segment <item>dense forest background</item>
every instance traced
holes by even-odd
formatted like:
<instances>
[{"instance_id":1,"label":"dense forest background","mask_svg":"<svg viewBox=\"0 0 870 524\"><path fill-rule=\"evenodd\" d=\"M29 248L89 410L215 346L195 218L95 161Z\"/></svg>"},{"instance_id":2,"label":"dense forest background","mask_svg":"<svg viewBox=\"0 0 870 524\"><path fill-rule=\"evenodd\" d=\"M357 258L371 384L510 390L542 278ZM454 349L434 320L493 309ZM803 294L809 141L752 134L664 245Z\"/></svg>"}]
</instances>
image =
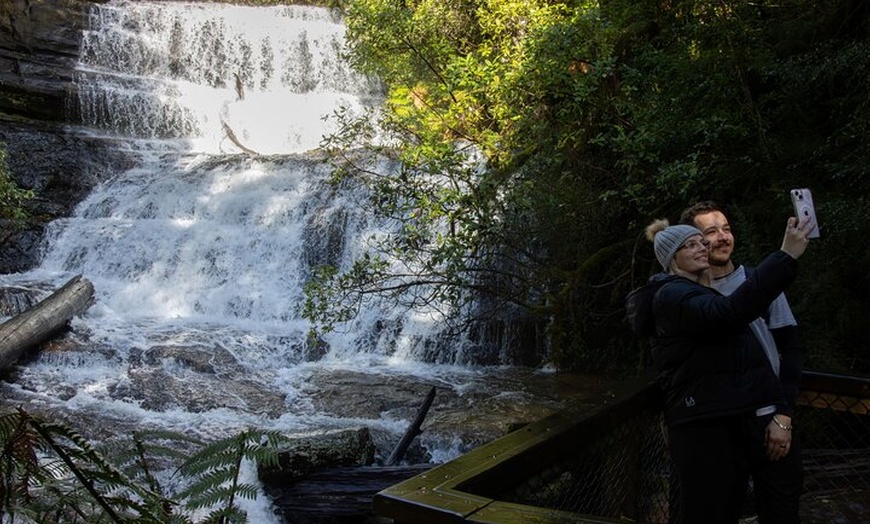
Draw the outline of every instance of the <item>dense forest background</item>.
<instances>
[{"instance_id":1,"label":"dense forest background","mask_svg":"<svg viewBox=\"0 0 870 524\"><path fill-rule=\"evenodd\" d=\"M754 263L778 246L791 208L788 189L808 186L813 192L823 234L801 260L802 272L788 294L801 326L809 368L870 373L870 355L864 346L863 324L870 315L869 247L860 240L870 237L870 3L863 0L700 1L660 0L545 1L541 0L333 0L314 2L341 10L348 28L349 57L361 70L378 76L387 88L388 103L378 122L345 119L345 129L323 144L336 155L336 183L363 183L373 190L372 209L401 222L402 232L345 273L326 267L309 289L308 315L324 329L349 317L371 297L384 296L407 301L409 308L422 303L453 303L465 319L530 325L535 344L561 369L631 373L648 364L644 343L633 338L624 321L623 297L659 268L641 231L654 218L677 220L682 209L700 199L714 199L730 211L741 262ZM16 189L0 163L1 218L24 220L18 210L29 195ZM399 170L372 169L371 155L394 160Z\"/></svg>"},{"instance_id":2,"label":"dense forest background","mask_svg":"<svg viewBox=\"0 0 870 524\"><path fill-rule=\"evenodd\" d=\"M867 373L870 369L863 328L869 313L870 281L865 274L870 252L860 239L868 237L870 172L870 3L859 0L708 1L616 0L562 2L533 0L357 0L343 2L354 61L365 71L378 75L390 89L384 124L401 149L395 155L406 167L395 175L360 168L359 158L349 159L341 173L375 189L375 208L404 222L405 234L383 249L415 262L401 280L375 258L363 261L348 274L327 276L342 296L390 293L415 281L436 285L437 291L416 298L422 302L443 297L460 303L470 295L490 297L474 312L495 317L516 307L540 319L551 359L560 367L604 371L635 370L647 364L643 346L625 328L623 298L658 268L641 230L654 218L664 217L676 222L682 209L700 199L714 199L729 210L737 240L737 259L753 264L778 247L791 209L788 189L808 186L814 193L822 234L802 260L801 275L788 294L801 326L809 368ZM330 143L388 154L370 141L372 131L358 121ZM484 167L467 159L470 148L482 155ZM331 313L314 309L314 315L328 320Z\"/></svg>"}]
</instances>

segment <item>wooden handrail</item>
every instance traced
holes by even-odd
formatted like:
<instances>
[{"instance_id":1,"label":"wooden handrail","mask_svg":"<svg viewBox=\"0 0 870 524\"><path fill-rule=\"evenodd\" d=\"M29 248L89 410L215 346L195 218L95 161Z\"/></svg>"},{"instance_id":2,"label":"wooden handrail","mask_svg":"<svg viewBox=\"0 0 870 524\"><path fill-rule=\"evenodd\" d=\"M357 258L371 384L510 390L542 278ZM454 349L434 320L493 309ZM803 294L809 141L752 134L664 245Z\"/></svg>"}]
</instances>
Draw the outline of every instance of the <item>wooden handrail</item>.
<instances>
[{"instance_id":1,"label":"wooden handrail","mask_svg":"<svg viewBox=\"0 0 870 524\"><path fill-rule=\"evenodd\" d=\"M589 446L638 413L655 411L661 403L661 392L654 380L649 375L628 384L608 402L599 408L585 411L578 407L570 407L473 450L455 459L380 492L373 497L374 514L390 517L398 524L481 523L499 524L556 522L570 524L616 523L622 521L603 516L587 515L502 501L497 497L509 492L564 458L566 450L577 450ZM800 404L826 409L845 410L863 414L870 414L870 378L858 376L807 370L803 372Z\"/></svg>"}]
</instances>

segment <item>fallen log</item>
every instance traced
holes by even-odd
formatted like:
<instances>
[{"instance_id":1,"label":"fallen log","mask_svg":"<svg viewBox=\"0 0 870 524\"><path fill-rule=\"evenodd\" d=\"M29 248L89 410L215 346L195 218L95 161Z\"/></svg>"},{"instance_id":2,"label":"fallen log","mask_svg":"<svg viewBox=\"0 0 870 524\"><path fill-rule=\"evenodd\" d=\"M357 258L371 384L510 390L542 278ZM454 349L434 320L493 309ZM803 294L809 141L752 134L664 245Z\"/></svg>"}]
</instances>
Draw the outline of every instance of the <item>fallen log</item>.
<instances>
[{"instance_id":1,"label":"fallen log","mask_svg":"<svg viewBox=\"0 0 870 524\"><path fill-rule=\"evenodd\" d=\"M263 483L282 484L291 483L318 470L333 467L370 465L374 462L376 450L369 428L363 427L356 429L349 429L323 432L311 436L292 438L278 452L278 460L273 464L258 464L258 477Z\"/></svg>"},{"instance_id":2,"label":"fallen log","mask_svg":"<svg viewBox=\"0 0 870 524\"><path fill-rule=\"evenodd\" d=\"M283 522L290 524L338 524L367 522L372 516L372 501L375 494L380 491L432 468L433 464L419 464L406 466L364 466L328 468L314 473L289 484L278 485L265 483L265 489L272 499L276 514L282 515Z\"/></svg>"},{"instance_id":3,"label":"fallen log","mask_svg":"<svg viewBox=\"0 0 870 524\"><path fill-rule=\"evenodd\" d=\"M4 370L15 362L29 349L47 340L65 326L73 317L82 314L94 301L94 289L91 282L77 275L48 297L27 310L11 318L0 326L0 371Z\"/></svg>"}]
</instances>

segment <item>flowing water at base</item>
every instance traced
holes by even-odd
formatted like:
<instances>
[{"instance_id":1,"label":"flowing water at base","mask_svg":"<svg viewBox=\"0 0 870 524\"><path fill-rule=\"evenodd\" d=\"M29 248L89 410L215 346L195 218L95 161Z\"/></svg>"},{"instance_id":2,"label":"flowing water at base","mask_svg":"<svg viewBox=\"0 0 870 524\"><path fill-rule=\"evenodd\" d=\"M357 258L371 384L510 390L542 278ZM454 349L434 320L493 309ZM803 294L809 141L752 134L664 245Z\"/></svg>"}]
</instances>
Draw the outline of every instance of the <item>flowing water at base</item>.
<instances>
[{"instance_id":1,"label":"flowing water at base","mask_svg":"<svg viewBox=\"0 0 870 524\"><path fill-rule=\"evenodd\" d=\"M76 79L85 126L71 131L106 138L107 147L119 148L135 159L135 167L106 178L70 217L49 225L41 266L26 273L0 276L0 287L24 288L41 298L79 273L94 284L97 302L62 335L3 376L3 404L61 417L88 437L104 440L145 428L173 429L211 440L250 427L279 430L290 435L364 426L372 430L380 459L388 456L433 386L437 392L412 459L439 463L507 432L511 425L536 420L572 402L597 405L608 398L611 385L607 380L515 366L501 355L516 335L508 330L474 340L448 331L444 304L410 312L389 301L370 303L357 318L311 344L309 323L301 317L305 284L319 265L346 268L395 226L370 215L365 191L328 185L329 167L315 148L336 123L328 117L339 106L358 113L377 108L382 86L353 72L342 62L343 26L328 9L301 7L260 8L199 3L111 1L94 7L90 31L85 33Z\"/></svg>"}]
</instances>

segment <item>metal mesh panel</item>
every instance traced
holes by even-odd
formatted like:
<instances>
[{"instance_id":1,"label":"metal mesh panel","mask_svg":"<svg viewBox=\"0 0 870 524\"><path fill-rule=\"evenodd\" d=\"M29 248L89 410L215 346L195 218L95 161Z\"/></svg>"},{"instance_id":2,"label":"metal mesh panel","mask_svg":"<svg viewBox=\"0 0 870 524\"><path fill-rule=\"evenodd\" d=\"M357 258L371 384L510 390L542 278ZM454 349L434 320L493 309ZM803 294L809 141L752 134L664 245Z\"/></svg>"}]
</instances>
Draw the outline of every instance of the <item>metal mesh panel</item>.
<instances>
[{"instance_id":1,"label":"metal mesh panel","mask_svg":"<svg viewBox=\"0 0 870 524\"><path fill-rule=\"evenodd\" d=\"M658 411L650 410L626 418L592 445L574 452L566 451L566 460L545 470L522 485L509 496L508 500L528 505L589 515L613 517L655 524L668 522L671 472Z\"/></svg>"},{"instance_id":2,"label":"metal mesh panel","mask_svg":"<svg viewBox=\"0 0 870 524\"><path fill-rule=\"evenodd\" d=\"M829 524L870 522L870 400L849 395L805 390L801 393L794 421L803 442L804 483L805 491L801 501L802 519L805 524L825 523Z\"/></svg>"},{"instance_id":3,"label":"metal mesh panel","mask_svg":"<svg viewBox=\"0 0 870 524\"><path fill-rule=\"evenodd\" d=\"M525 481L509 493L498 496L500 500L586 515L654 524L667 524L677 511L672 492L673 479L658 412L653 404L643 408L642 412L620 417L620 421L604 432L597 428L601 436L582 448L564 450L563 459ZM856 387L855 377L850 377L847 383L827 376L818 391L806 388L802 391L794 421L802 441L805 476L805 492L800 502L803 524L846 524L870 522L870 397L870 381L859 379ZM752 512L752 496L750 487L745 523L755 522Z\"/></svg>"}]
</instances>

